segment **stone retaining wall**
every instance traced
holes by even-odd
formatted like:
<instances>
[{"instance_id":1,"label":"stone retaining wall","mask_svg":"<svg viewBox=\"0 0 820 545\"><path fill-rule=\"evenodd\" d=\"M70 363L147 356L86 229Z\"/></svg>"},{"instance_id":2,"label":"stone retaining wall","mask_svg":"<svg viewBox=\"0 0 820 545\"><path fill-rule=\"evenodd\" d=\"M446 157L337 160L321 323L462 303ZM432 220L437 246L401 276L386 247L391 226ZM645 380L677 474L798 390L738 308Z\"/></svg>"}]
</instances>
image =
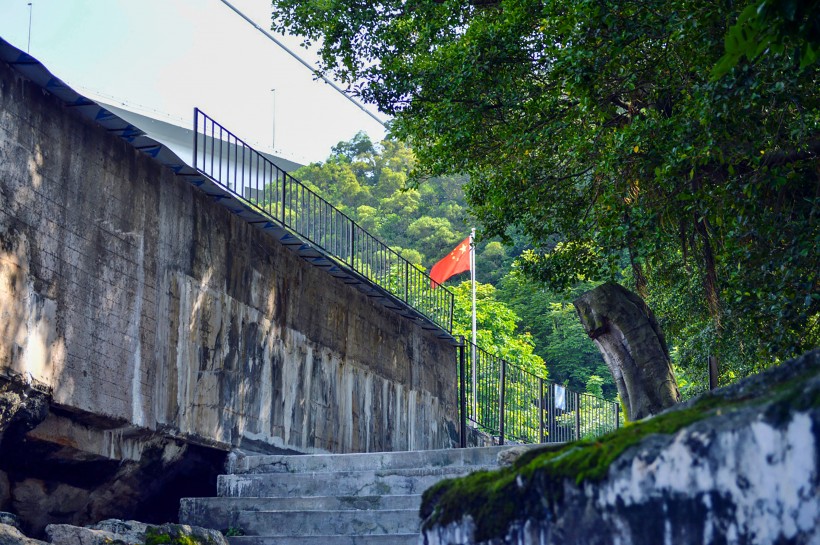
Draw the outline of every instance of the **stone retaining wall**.
<instances>
[{"instance_id":1,"label":"stone retaining wall","mask_svg":"<svg viewBox=\"0 0 820 545\"><path fill-rule=\"evenodd\" d=\"M0 374L21 376L51 394L53 406L102 431L82 445L98 453L129 450L121 443L136 432L157 433L219 448L343 452L445 448L457 442L456 355L452 346L294 255L272 238L240 220L168 169L87 120L0 62ZM77 433L51 423L67 437Z\"/></svg>"}]
</instances>

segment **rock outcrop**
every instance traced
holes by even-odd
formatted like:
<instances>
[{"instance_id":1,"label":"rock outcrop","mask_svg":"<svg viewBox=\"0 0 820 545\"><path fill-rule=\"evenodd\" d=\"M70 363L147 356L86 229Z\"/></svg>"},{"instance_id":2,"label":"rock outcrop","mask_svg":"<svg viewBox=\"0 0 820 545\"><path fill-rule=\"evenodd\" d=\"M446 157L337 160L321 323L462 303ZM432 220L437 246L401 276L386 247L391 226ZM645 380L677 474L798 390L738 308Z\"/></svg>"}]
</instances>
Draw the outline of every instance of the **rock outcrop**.
<instances>
[{"instance_id":1,"label":"rock outcrop","mask_svg":"<svg viewBox=\"0 0 820 545\"><path fill-rule=\"evenodd\" d=\"M46 545L41 541L29 538L20 531L19 522L18 518L13 514L5 512L0 512L0 545Z\"/></svg>"},{"instance_id":2,"label":"rock outcrop","mask_svg":"<svg viewBox=\"0 0 820 545\"><path fill-rule=\"evenodd\" d=\"M135 521L126 521L111 519L86 527L79 527L68 525L50 525L45 529L51 545L110 545L114 543L126 545L151 545L170 544L207 545L229 545L226 539L219 531L193 526L174 524L151 525Z\"/></svg>"},{"instance_id":3,"label":"rock outcrop","mask_svg":"<svg viewBox=\"0 0 820 545\"><path fill-rule=\"evenodd\" d=\"M820 349L739 383L675 407L651 419L635 423L596 441L583 441L524 454L511 467L442 483L425 492L422 509L424 541L426 545L506 544L543 545L574 543L627 545L752 543L757 544L820 544L820 449Z\"/></svg>"},{"instance_id":4,"label":"rock outcrop","mask_svg":"<svg viewBox=\"0 0 820 545\"><path fill-rule=\"evenodd\" d=\"M127 521L115 519L104 520L96 524L82 527L65 524L51 524L46 529L48 542L38 540L27 537L19 530L19 520L12 513L0 512L0 545L76 545L228 545L227 539L218 531L201 527L169 523L154 525L131 520Z\"/></svg>"},{"instance_id":5,"label":"rock outcrop","mask_svg":"<svg viewBox=\"0 0 820 545\"><path fill-rule=\"evenodd\" d=\"M215 487L216 477L224 464L225 452L192 444L158 433L126 426L120 421L82 413L73 413L52 405L49 391L19 375L0 376L0 510L12 510L19 518L19 527L30 536L41 538L46 524L55 523L82 525L108 518L138 518L151 522L174 520L178 510L179 498L186 495L207 493Z\"/></svg>"}]
</instances>

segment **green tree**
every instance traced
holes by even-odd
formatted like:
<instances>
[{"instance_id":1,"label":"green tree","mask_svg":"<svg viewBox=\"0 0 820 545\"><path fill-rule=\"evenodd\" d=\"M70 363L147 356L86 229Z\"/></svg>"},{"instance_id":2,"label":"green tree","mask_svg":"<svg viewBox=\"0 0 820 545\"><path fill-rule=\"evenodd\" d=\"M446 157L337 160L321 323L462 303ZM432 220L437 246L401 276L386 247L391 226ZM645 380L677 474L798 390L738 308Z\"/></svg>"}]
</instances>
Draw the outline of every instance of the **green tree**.
<instances>
[{"instance_id":1,"label":"green tree","mask_svg":"<svg viewBox=\"0 0 820 545\"><path fill-rule=\"evenodd\" d=\"M681 307L664 318L672 345L686 346L688 337L713 330L713 341L689 361L703 361L710 351L729 361L739 341L747 357L736 366L739 374L749 373L762 358L784 358L820 344L820 290L816 249L820 244L817 154L820 149L820 109L816 62L795 70L787 48L771 47L753 63L730 64L724 77L713 81L709 75L724 53L725 28L740 17L742 7L729 0L652 0L625 2L591 0L377 1L365 5L347 0L307 4L293 0L274 0L274 26L319 42L324 66L361 95L395 117L393 133L411 144L417 156L416 177L469 174L466 190L471 207L490 235L510 236L510 228L525 234L534 251L523 270L559 289L580 282L624 276L652 304L670 304L695 285ZM789 11L772 42L816 43L788 26Z\"/></svg>"},{"instance_id":2,"label":"green tree","mask_svg":"<svg viewBox=\"0 0 820 545\"><path fill-rule=\"evenodd\" d=\"M481 352L476 354L476 389L478 416L477 421L491 433L499 433L498 410L501 359L507 362L505 380L505 406L506 434L508 438L533 442L540 442L540 416L537 409L540 380L549 377L543 359L535 353L533 338L522 326L520 317L508 306L497 298L498 291L491 285L476 283L476 299L477 345ZM472 305L471 282L466 281L453 288L455 302L453 318L455 335L463 335L468 342L471 338L471 309ZM473 389L468 378L468 405L472 399Z\"/></svg>"},{"instance_id":3,"label":"green tree","mask_svg":"<svg viewBox=\"0 0 820 545\"><path fill-rule=\"evenodd\" d=\"M521 319L514 310L497 298L497 289L491 285L476 282L476 301L477 345L492 354L502 358L539 377L547 378L547 369L543 359L535 353L533 337L527 330L521 327ZM451 288L455 295L455 301L453 319L453 335L462 335L469 341L472 335L472 305L471 282L467 281Z\"/></svg>"},{"instance_id":4,"label":"green tree","mask_svg":"<svg viewBox=\"0 0 820 545\"><path fill-rule=\"evenodd\" d=\"M408 174L415 163L414 153L405 143L389 138L374 145L365 134L359 133L347 142L338 142L325 162L308 165L294 173L295 177L317 191L326 199L346 213L363 228L392 247L414 250L421 258L419 263L430 266L449 252L453 246L465 238L476 221L469 215L463 189L466 180L464 176L434 177L421 184L410 184ZM478 244L481 263L478 273L479 281L495 283L505 274L514 256L515 248L509 251L496 240L489 239Z\"/></svg>"},{"instance_id":5,"label":"green tree","mask_svg":"<svg viewBox=\"0 0 820 545\"><path fill-rule=\"evenodd\" d=\"M725 40L725 53L713 70L713 77L723 76L743 58L752 61L770 51L778 54L791 53L794 61L802 68L808 67L817 61L820 54L820 0L754 0L742 10L736 22L728 31Z\"/></svg>"},{"instance_id":6,"label":"green tree","mask_svg":"<svg viewBox=\"0 0 820 545\"><path fill-rule=\"evenodd\" d=\"M516 268L499 283L499 298L505 301L521 318L521 323L526 324L533 337L536 353L543 358L553 381L565 385L577 392L584 392L591 376L603 377L602 395L608 399L614 399L616 391L611 375L600 353L586 334L576 314L572 300L594 286L585 282L575 289L561 293L552 292L543 286L528 279Z\"/></svg>"}]
</instances>

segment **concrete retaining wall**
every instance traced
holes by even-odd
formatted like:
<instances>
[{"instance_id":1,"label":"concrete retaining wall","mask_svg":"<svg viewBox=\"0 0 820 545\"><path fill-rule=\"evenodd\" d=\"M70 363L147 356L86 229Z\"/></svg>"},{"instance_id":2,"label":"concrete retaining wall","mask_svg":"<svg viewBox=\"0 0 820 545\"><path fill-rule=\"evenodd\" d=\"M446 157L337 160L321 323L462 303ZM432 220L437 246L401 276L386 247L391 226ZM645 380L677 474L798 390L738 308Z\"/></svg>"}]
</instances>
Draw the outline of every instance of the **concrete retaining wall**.
<instances>
[{"instance_id":1,"label":"concrete retaining wall","mask_svg":"<svg viewBox=\"0 0 820 545\"><path fill-rule=\"evenodd\" d=\"M298 258L273 239L236 218L210 198L122 140L86 120L0 62L0 373L21 375L52 390L53 403L62 410L84 415L83 419L162 433L217 447L342 452L444 448L456 442L457 421L455 348Z\"/></svg>"}]
</instances>

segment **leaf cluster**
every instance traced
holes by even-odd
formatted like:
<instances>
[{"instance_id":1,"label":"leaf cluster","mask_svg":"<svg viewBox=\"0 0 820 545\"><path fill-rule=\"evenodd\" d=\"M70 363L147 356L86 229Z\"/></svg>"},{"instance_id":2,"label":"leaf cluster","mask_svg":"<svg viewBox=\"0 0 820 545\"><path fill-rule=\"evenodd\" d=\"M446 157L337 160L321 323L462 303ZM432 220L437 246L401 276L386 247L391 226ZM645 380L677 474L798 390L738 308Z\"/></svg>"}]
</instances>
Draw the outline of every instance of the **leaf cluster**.
<instances>
[{"instance_id":1,"label":"leaf cluster","mask_svg":"<svg viewBox=\"0 0 820 545\"><path fill-rule=\"evenodd\" d=\"M319 40L325 66L366 99L395 116L394 134L415 149L414 177L461 174L470 208L487 232L508 240L520 235L534 252L521 269L559 291L583 282L624 278L655 308L687 371L715 353L733 373L746 374L765 358L783 359L820 344L820 282L818 272L820 185L820 98L816 57L817 2L755 0L749 8L728 0L653 0L622 2L593 0L377 1L366 5L350 0L273 1L275 27ZM725 75L713 78L713 68Z\"/></svg>"}]
</instances>

